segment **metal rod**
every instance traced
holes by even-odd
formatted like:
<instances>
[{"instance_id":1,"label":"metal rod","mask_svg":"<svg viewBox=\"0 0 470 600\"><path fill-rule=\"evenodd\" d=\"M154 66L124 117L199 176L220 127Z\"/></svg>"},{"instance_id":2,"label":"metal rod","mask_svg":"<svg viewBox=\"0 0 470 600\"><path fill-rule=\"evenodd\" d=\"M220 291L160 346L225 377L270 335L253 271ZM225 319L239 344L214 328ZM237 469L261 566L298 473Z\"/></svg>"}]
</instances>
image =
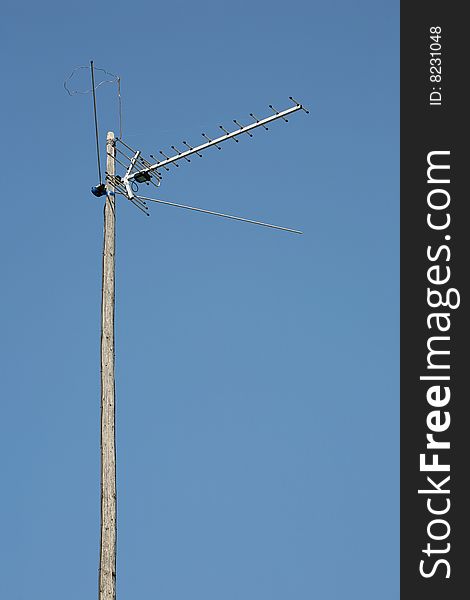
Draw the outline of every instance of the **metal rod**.
<instances>
[{"instance_id":1,"label":"metal rod","mask_svg":"<svg viewBox=\"0 0 470 600\"><path fill-rule=\"evenodd\" d=\"M94 64L92 60L90 62L92 85L93 106L94 112L95 134L97 155L98 171L99 176L99 180L100 186L102 183L102 179L100 161L100 151L99 140L98 123L97 116L96 95L95 91L94 68Z\"/></svg>"},{"instance_id":2,"label":"metal rod","mask_svg":"<svg viewBox=\"0 0 470 600\"><path fill-rule=\"evenodd\" d=\"M141 163L143 163L145 168L151 167L153 163L151 163L141 155L140 155L138 159ZM136 150L132 148L127 144L120 139L117 139L118 143L119 142L128 149L134 154L136 153ZM121 149L116 146L117 151L124 156L130 161L133 159L126 154L121 150ZM161 176L157 171L156 175L160 178ZM151 156L150 154L151 158L155 158L152 154ZM138 170L137 167L133 167L137 170ZM126 167L127 169L127 164Z\"/></svg>"},{"instance_id":3,"label":"metal rod","mask_svg":"<svg viewBox=\"0 0 470 600\"><path fill-rule=\"evenodd\" d=\"M135 195L133 198L129 198L127 194L121 191L117 191L116 193L123 196L128 200L135 206L141 210L148 216L150 216L150 214L144 210L149 208L148 207L145 203L145 209L144 208L141 203L142 202L139 198L139 202L137 202L137 198Z\"/></svg>"},{"instance_id":4,"label":"metal rod","mask_svg":"<svg viewBox=\"0 0 470 600\"><path fill-rule=\"evenodd\" d=\"M298 234L302 234L302 231L292 229L274 225L245 218L212 211L195 207L170 202L158 199L154 199L141 196L136 196L140 199L185 209L221 217L235 220L249 223L266 227L285 231Z\"/></svg>"},{"instance_id":5,"label":"metal rod","mask_svg":"<svg viewBox=\"0 0 470 600\"><path fill-rule=\"evenodd\" d=\"M160 150L159 152L168 160L162 161L156 165L154 165L148 168L147 170L151 170L155 167L156 168L162 164L163 163L167 164L168 163L172 163L175 161L171 161L170 157L169 157L164 153ZM179 164L175 163L174 164L175 167L179 167ZM181 153L180 155L179 153L178 158L182 157Z\"/></svg>"},{"instance_id":6,"label":"metal rod","mask_svg":"<svg viewBox=\"0 0 470 600\"><path fill-rule=\"evenodd\" d=\"M130 179L131 171L140 155L141 154L140 151L136 151L135 155L134 156L131 160L125 175L125 178Z\"/></svg>"},{"instance_id":7,"label":"metal rod","mask_svg":"<svg viewBox=\"0 0 470 600\"><path fill-rule=\"evenodd\" d=\"M116 141L122 144L128 149L135 154L136 150L132 148L127 144L120 138L117 138Z\"/></svg>"},{"instance_id":8,"label":"metal rod","mask_svg":"<svg viewBox=\"0 0 470 600\"><path fill-rule=\"evenodd\" d=\"M195 149L191 146L185 141L181 142L191 150L193 150ZM200 157L202 157L202 155L197 152L195 153Z\"/></svg>"},{"instance_id":9,"label":"metal rod","mask_svg":"<svg viewBox=\"0 0 470 600\"><path fill-rule=\"evenodd\" d=\"M219 125L219 128L223 131L224 131L226 135L228 135L231 133L225 129L222 125ZM239 140L234 137L232 137L232 138L234 142L239 143Z\"/></svg>"},{"instance_id":10,"label":"metal rod","mask_svg":"<svg viewBox=\"0 0 470 600\"><path fill-rule=\"evenodd\" d=\"M288 120L283 117L279 112L278 110L273 107L274 106L270 104L269 107L270 108L273 110L276 115L281 116L282 116L283 120L286 122L288 122Z\"/></svg>"},{"instance_id":11,"label":"metal rod","mask_svg":"<svg viewBox=\"0 0 470 600\"><path fill-rule=\"evenodd\" d=\"M214 145L218 148L216 149L222 150L220 149L222 148L215 143L211 143L213 142L203 131L202 136L206 139L207 139L209 143L208 145Z\"/></svg>"},{"instance_id":12,"label":"metal rod","mask_svg":"<svg viewBox=\"0 0 470 600\"><path fill-rule=\"evenodd\" d=\"M152 165L148 160L141 156L139 159L141 163L142 162L146 167L152 166Z\"/></svg>"},{"instance_id":13,"label":"metal rod","mask_svg":"<svg viewBox=\"0 0 470 600\"><path fill-rule=\"evenodd\" d=\"M116 182L108 178L106 178L107 182L111 184L115 189L115 193L118 193L127 197L127 193L126 189L121 186L120 184L116 184Z\"/></svg>"},{"instance_id":14,"label":"metal rod","mask_svg":"<svg viewBox=\"0 0 470 600\"><path fill-rule=\"evenodd\" d=\"M298 102L291 96L289 96L289 99L297 105L299 105L303 108L301 109L307 114L309 114L310 111L308 110L302 105Z\"/></svg>"},{"instance_id":15,"label":"metal rod","mask_svg":"<svg viewBox=\"0 0 470 600\"><path fill-rule=\"evenodd\" d=\"M260 121L253 113L250 113L250 116L256 121L259 125ZM266 127L263 123L263 128L267 131L269 130L268 127Z\"/></svg>"},{"instance_id":16,"label":"metal rod","mask_svg":"<svg viewBox=\"0 0 470 600\"><path fill-rule=\"evenodd\" d=\"M118 163L126 169L128 168L128 165L122 162L116 157L114 157L117 163ZM134 164L133 168L138 172L138 169ZM113 156L108 153L107 154L109 156Z\"/></svg>"},{"instance_id":17,"label":"metal rod","mask_svg":"<svg viewBox=\"0 0 470 600\"><path fill-rule=\"evenodd\" d=\"M149 156L154 159L157 160L156 167L154 164L151 168L153 169L151 170L155 170L158 169L160 164L155 156L156 155L150 154ZM163 167L166 171L170 171L170 169L168 167L164 166Z\"/></svg>"},{"instance_id":18,"label":"metal rod","mask_svg":"<svg viewBox=\"0 0 470 600\"><path fill-rule=\"evenodd\" d=\"M183 154L173 145L170 147L178 153L178 155L179 155ZM185 156L186 157L181 157L184 158L187 162L191 162L190 159Z\"/></svg>"},{"instance_id":19,"label":"metal rod","mask_svg":"<svg viewBox=\"0 0 470 600\"><path fill-rule=\"evenodd\" d=\"M136 199L128 198L129 201L133 203L133 205L137 207L140 210L146 214L146 216L150 216L150 214L139 204L134 200Z\"/></svg>"},{"instance_id":20,"label":"metal rod","mask_svg":"<svg viewBox=\"0 0 470 600\"><path fill-rule=\"evenodd\" d=\"M146 209L148 209L147 203L143 200L136 196L135 196L131 199L134 201L138 204Z\"/></svg>"},{"instance_id":21,"label":"metal rod","mask_svg":"<svg viewBox=\"0 0 470 600\"><path fill-rule=\"evenodd\" d=\"M120 187L124 189L125 189L125 187L121 179L116 175L111 175L106 172L106 180L112 185L116 187Z\"/></svg>"},{"instance_id":22,"label":"metal rod","mask_svg":"<svg viewBox=\"0 0 470 600\"><path fill-rule=\"evenodd\" d=\"M141 155L140 155L138 159L144 166L145 169L153 165L150 162ZM133 159L130 157L119 148L116 145L116 150L126 158L130 161ZM136 151L121 140L117 139L122 145L131 150L135 155ZM155 174L157 178L161 179L161 174L157 172ZM141 170L134 165L134 169L138 172ZM122 165L125 166L127 170L127 165ZM152 157L153 159L153 155L149 155Z\"/></svg>"},{"instance_id":23,"label":"metal rod","mask_svg":"<svg viewBox=\"0 0 470 600\"><path fill-rule=\"evenodd\" d=\"M118 152L130 161L131 160L133 159L125 153L119 148L116 145L116 148L117 152ZM135 155L135 152L134 153Z\"/></svg>"},{"instance_id":24,"label":"metal rod","mask_svg":"<svg viewBox=\"0 0 470 600\"><path fill-rule=\"evenodd\" d=\"M233 121L238 127L242 128L243 126L235 119L233 119ZM254 136L250 133L248 132L244 132L252 138Z\"/></svg>"},{"instance_id":25,"label":"metal rod","mask_svg":"<svg viewBox=\"0 0 470 600\"><path fill-rule=\"evenodd\" d=\"M215 139L175 156L169 157L162 161L142 170L141 172L147 172L165 166L192 154L202 151L211 146L216 146L220 143L226 140L242 134L261 126L265 127L265 124L284 117L297 111L303 109L302 105L297 105L295 106L246 126L228 134ZM134 178L135 174L129 175L129 180Z\"/></svg>"},{"instance_id":26,"label":"metal rod","mask_svg":"<svg viewBox=\"0 0 470 600\"><path fill-rule=\"evenodd\" d=\"M138 160L143 164L144 168L147 168L151 166L151 164L148 160L141 156L140 156ZM160 183L162 176L157 170L156 170L152 173L156 178ZM158 185L151 179L146 183L151 183L157 187L160 185L158 183Z\"/></svg>"},{"instance_id":27,"label":"metal rod","mask_svg":"<svg viewBox=\"0 0 470 600\"><path fill-rule=\"evenodd\" d=\"M119 76L117 77L118 99L118 104L119 126L119 138L123 137L122 136L122 109L121 88L121 80Z\"/></svg>"}]
</instances>

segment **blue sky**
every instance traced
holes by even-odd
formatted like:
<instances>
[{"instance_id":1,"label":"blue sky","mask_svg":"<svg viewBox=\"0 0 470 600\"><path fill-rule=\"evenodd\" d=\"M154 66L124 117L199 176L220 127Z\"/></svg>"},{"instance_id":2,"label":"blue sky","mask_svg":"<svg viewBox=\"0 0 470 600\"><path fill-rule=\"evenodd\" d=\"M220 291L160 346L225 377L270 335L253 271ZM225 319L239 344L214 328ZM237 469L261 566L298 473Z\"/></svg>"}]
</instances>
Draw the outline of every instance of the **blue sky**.
<instances>
[{"instance_id":1,"label":"blue sky","mask_svg":"<svg viewBox=\"0 0 470 600\"><path fill-rule=\"evenodd\" d=\"M3 458L1 593L10 600L77 600L96 596L99 534L99 336L103 202L88 191L97 181L90 95L69 98L61 85L74 66L90 61L122 76L124 140L147 153L202 140L200 132L216 136L219 123L229 128L233 118L249 123L249 113L268 115L268 104L287 108L291 94L312 111L230 144L165 175L158 197L305 230L301 237L161 206L153 206L150 220L122 202L118 203L116 345L119 540L118 555L118 597L176 600L394 599L398 597L398 99L399 15L397 2L299 2L289 6L257 1L228 4L204 1L193 3L7 3L2 24L3 127L2 310L3 315L1 451ZM102 86L98 94L101 135L117 127L115 88Z\"/></svg>"}]
</instances>

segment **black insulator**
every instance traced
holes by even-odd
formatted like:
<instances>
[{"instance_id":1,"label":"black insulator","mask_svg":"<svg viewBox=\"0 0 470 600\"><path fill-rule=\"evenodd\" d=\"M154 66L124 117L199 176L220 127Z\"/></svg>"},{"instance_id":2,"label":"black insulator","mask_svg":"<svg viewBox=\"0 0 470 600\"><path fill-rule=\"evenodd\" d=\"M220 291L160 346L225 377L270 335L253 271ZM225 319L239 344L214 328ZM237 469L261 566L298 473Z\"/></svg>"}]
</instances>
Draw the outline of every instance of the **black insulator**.
<instances>
[{"instance_id":1,"label":"black insulator","mask_svg":"<svg viewBox=\"0 0 470 600\"><path fill-rule=\"evenodd\" d=\"M100 196L106 195L106 188L105 184L100 184L97 186L93 186L91 189L92 194L98 197L102 197Z\"/></svg>"}]
</instances>

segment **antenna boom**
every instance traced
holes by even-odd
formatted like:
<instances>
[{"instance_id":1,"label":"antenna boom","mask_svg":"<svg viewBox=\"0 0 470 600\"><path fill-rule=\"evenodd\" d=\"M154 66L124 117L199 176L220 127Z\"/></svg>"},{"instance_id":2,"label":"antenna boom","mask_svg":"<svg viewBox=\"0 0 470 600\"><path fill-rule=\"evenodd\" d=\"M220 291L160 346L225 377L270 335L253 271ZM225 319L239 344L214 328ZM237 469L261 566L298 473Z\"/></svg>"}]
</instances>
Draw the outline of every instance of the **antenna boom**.
<instances>
[{"instance_id":1,"label":"antenna boom","mask_svg":"<svg viewBox=\"0 0 470 600\"><path fill-rule=\"evenodd\" d=\"M263 126L271 122L280 118L284 118L288 115L300 110L305 110L301 104L297 104L297 105L268 117L246 126L203 144L186 151L180 153L152 165L145 169L138 171L138 173L126 174L126 179L130 181L138 174L151 172L194 154L202 151L212 146L216 146L224 141L246 133L258 127Z\"/></svg>"}]
</instances>

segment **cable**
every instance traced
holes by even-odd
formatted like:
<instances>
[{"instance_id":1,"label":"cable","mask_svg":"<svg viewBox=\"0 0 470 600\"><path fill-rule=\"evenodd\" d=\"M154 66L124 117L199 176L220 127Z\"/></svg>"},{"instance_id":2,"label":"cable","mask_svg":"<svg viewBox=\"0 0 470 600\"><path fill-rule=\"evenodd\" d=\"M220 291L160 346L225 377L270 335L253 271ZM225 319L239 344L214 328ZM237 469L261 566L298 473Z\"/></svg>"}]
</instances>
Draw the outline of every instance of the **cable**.
<instances>
[{"instance_id":1,"label":"cable","mask_svg":"<svg viewBox=\"0 0 470 600\"><path fill-rule=\"evenodd\" d=\"M119 125L119 137L121 140L122 136L122 109L121 88L121 79L118 75L117 79L118 97L118 103Z\"/></svg>"},{"instance_id":2,"label":"cable","mask_svg":"<svg viewBox=\"0 0 470 600\"><path fill-rule=\"evenodd\" d=\"M98 122L97 115L96 98L95 89L94 74L94 70L93 61L90 61L90 65L92 85L93 104L94 110L95 134L96 142L97 158L98 166L99 182L102 186L102 179L100 161L99 137Z\"/></svg>"}]
</instances>

